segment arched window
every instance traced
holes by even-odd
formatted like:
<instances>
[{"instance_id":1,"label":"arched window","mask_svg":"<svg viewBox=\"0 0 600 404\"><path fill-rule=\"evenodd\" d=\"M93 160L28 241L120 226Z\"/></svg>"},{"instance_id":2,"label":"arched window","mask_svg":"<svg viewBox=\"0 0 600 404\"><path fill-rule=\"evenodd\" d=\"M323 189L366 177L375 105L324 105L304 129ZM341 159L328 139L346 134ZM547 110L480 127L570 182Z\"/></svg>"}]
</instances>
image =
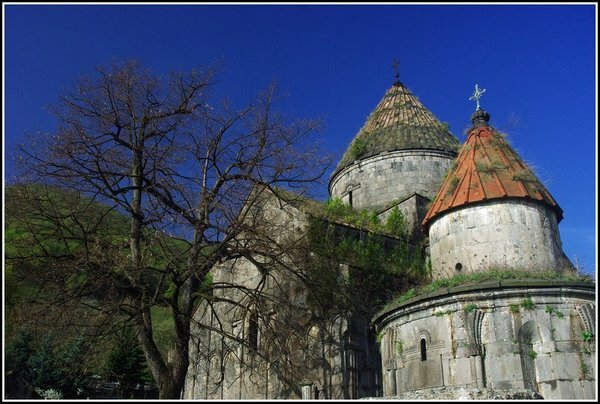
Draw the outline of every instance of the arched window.
<instances>
[{"instance_id":1,"label":"arched window","mask_svg":"<svg viewBox=\"0 0 600 404\"><path fill-rule=\"evenodd\" d=\"M421 361L425 361L427 359L426 344L426 339L424 338L422 338L420 342L421 354Z\"/></svg>"}]
</instances>

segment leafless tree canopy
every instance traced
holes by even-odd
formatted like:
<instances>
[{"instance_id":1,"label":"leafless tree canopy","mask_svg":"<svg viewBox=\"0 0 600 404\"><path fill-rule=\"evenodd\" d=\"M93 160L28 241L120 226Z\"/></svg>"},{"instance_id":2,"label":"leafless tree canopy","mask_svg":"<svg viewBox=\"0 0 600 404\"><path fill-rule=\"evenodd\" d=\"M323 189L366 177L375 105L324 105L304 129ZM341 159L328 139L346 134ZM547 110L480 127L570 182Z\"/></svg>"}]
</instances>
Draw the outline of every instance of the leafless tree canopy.
<instances>
[{"instance_id":1,"label":"leafless tree canopy","mask_svg":"<svg viewBox=\"0 0 600 404\"><path fill-rule=\"evenodd\" d=\"M53 110L59 124L54 132L34 136L18 149L20 182L50 185L86 198L61 205L60 213L65 219L48 222L57 204L38 204L38 215L45 218L40 223L55 226L51 237L60 240L69 232L74 233L59 267L64 271L84 273L86 287L65 289L72 295L88 294L86 303L105 313L119 313L131 319L163 398L179 398L189 363L188 352L192 314L200 301L211 293L200 293L209 270L217 263L240 257L252 260L266 271L287 266L282 258L290 247L277 241L266 227L257 222L262 219L252 207L261 202L261 191L283 186L303 192L321 178L328 162L319 159L316 144L311 138L320 123L313 120L290 120L277 112L278 98L276 86L272 85L246 106L237 109L227 102L213 100L209 93L216 83L216 67L157 77L135 61L98 68L60 96L60 101ZM168 363L154 341L150 308L156 304L172 308L177 344ZM107 236L101 224L112 215L108 212L117 212L126 218L121 234ZM50 252L38 247L35 252L50 258ZM30 238L28 244L44 245L42 241ZM20 261L32 258L18 253ZM40 230L32 225L32 235ZM95 208L93 215L86 205Z\"/></svg>"}]
</instances>

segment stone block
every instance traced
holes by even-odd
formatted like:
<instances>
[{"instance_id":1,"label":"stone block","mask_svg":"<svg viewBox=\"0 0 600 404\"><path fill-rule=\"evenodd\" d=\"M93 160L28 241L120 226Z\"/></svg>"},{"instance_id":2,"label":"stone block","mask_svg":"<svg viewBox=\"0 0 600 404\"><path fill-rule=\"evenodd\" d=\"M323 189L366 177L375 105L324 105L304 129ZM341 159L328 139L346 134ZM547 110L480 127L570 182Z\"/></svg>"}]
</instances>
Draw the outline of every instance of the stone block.
<instances>
[{"instance_id":1,"label":"stone block","mask_svg":"<svg viewBox=\"0 0 600 404\"><path fill-rule=\"evenodd\" d=\"M546 400L556 400L560 398L558 389L557 388L557 380L551 380L547 382L542 382L538 383L538 388L540 393L544 398Z\"/></svg>"},{"instance_id":2,"label":"stone block","mask_svg":"<svg viewBox=\"0 0 600 404\"><path fill-rule=\"evenodd\" d=\"M447 367L448 371L445 375L445 385L465 385L472 384L477 382L476 375L472 371L472 362L471 358L461 358L457 359L451 359L447 361Z\"/></svg>"},{"instance_id":3,"label":"stone block","mask_svg":"<svg viewBox=\"0 0 600 404\"><path fill-rule=\"evenodd\" d=\"M548 354L556 351L556 342L552 341L548 341L540 344L536 347L536 351L540 354Z\"/></svg>"},{"instance_id":4,"label":"stone block","mask_svg":"<svg viewBox=\"0 0 600 404\"><path fill-rule=\"evenodd\" d=\"M487 281L478 284L477 287L478 290L489 289L496 289L501 287L499 286L501 286L499 281Z\"/></svg>"},{"instance_id":5,"label":"stone block","mask_svg":"<svg viewBox=\"0 0 600 404\"><path fill-rule=\"evenodd\" d=\"M569 398L574 397L574 393L576 393L573 388L573 384L571 381L557 380L557 393L559 398Z\"/></svg>"},{"instance_id":6,"label":"stone block","mask_svg":"<svg viewBox=\"0 0 600 404\"><path fill-rule=\"evenodd\" d=\"M401 370L401 378L402 382L398 389L401 392L433 387L442 386L443 384L440 359L439 358L432 358L425 361L417 361L409 363L406 367Z\"/></svg>"},{"instance_id":7,"label":"stone block","mask_svg":"<svg viewBox=\"0 0 600 404\"><path fill-rule=\"evenodd\" d=\"M510 313L506 312L494 312L493 315L493 327L492 329L494 337L494 341L499 343L503 343L512 342L515 338L512 325Z\"/></svg>"},{"instance_id":8,"label":"stone block","mask_svg":"<svg viewBox=\"0 0 600 404\"><path fill-rule=\"evenodd\" d=\"M582 399L591 400L595 400L596 398L596 381L583 380L581 383L583 392L583 397L579 397Z\"/></svg>"},{"instance_id":9,"label":"stone block","mask_svg":"<svg viewBox=\"0 0 600 404\"><path fill-rule=\"evenodd\" d=\"M556 352L551 356L552 360L552 366L554 375L556 379L563 380L577 380L581 375L581 361L576 358L572 354L560 352ZM561 397L567 397L566 395Z\"/></svg>"},{"instance_id":10,"label":"stone block","mask_svg":"<svg viewBox=\"0 0 600 404\"><path fill-rule=\"evenodd\" d=\"M539 382L547 382L555 379L552 369L553 369L553 365L552 358L548 355L538 355L535 362L536 380Z\"/></svg>"},{"instance_id":11,"label":"stone block","mask_svg":"<svg viewBox=\"0 0 600 404\"><path fill-rule=\"evenodd\" d=\"M565 353L572 352L577 352L581 351L580 343L576 341L568 340L560 340L555 342L556 350L557 351ZM570 332L570 329L566 328L568 329L559 331L562 333L566 332Z\"/></svg>"},{"instance_id":12,"label":"stone block","mask_svg":"<svg viewBox=\"0 0 600 404\"><path fill-rule=\"evenodd\" d=\"M521 386L522 388L522 368L520 355L511 353L507 353L503 355L493 357L488 355L485 360L486 374L488 382L497 383L505 381L520 381Z\"/></svg>"}]
</instances>

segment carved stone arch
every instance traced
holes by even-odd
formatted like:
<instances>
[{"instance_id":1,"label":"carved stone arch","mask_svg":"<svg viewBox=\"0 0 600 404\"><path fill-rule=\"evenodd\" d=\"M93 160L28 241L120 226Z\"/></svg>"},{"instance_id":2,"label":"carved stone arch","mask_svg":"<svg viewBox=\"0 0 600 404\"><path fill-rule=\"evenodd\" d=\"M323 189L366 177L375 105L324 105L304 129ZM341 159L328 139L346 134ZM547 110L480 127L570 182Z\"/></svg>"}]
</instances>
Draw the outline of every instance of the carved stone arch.
<instances>
[{"instance_id":1,"label":"carved stone arch","mask_svg":"<svg viewBox=\"0 0 600 404\"><path fill-rule=\"evenodd\" d=\"M480 310L476 310L474 314L473 323L473 331L474 341L479 348L482 344L482 328L485 314L484 312Z\"/></svg>"},{"instance_id":2,"label":"carved stone arch","mask_svg":"<svg viewBox=\"0 0 600 404\"><path fill-rule=\"evenodd\" d=\"M422 362L423 361L427 360L428 350L428 349L431 345L431 337L430 333L426 330L419 330L418 335L417 346L420 352L420 357Z\"/></svg>"},{"instance_id":3,"label":"carved stone arch","mask_svg":"<svg viewBox=\"0 0 600 404\"><path fill-rule=\"evenodd\" d=\"M431 340L431 335L427 330L421 329L417 332L418 337L418 341L422 340L420 339L425 339L427 345L430 345L432 341Z\"/></svg>"},{"instance_id":4,"label":"carved stone arch","mask_svg":"<svg viewBox=\"0 0 600 404\"><path fill-rule=\"evenodd\" d=\"M333 335L337 335L341 332L339 331L347 328L347 319L342 315L337 314L329 321L327 321L326 330L328 334Z\"/></svg>"},{"instance_id":5,"label":"carved stone arch","mask_svg":"<svg viewBox=\"0 0 600 404\"><path fill-rule=\"evenodd\" d=\"M285 349L288 354L293 361L298 362L304 360L304 346L302 339L303 336L293 332L287 336L285 344Z\"/></svg>"},{"instance_id":6,"label":"carved stone arch","mask_svg":"<svg viewBox=\"0 0 600 404\"><path fill-rule=\"evenodd\" d=\"M542 342L538 330L538 326L534 320L529 320L520 327L518 331L518 336L519 342L526 344L532 345L535 343Z\"/></svg>"},{"instance_id":7,"label":"carved stone arch","mask_svg":"<svg viewBox=\"0 0 600 404\"><path fill-rule=\"evenodd\" d=\"M577 307L577 311L584 326L586 332L596 334L595 327L596 327L595 320L595 305L592 303L587 303Z\"/></svg>"},{"instance_id":8,"label":"carved stone arch","mask_svg":"<svg viewBox=\"0 0 600 404\"><path fill-rule=\"evenodd\" d=\"M306 340L310 342L320 340L320 339L322 335L322 325L317 322L312 322L307 325L306 330Z\"/></svg>"},{"instance_id":9,"label":"carved stone arch","mask_svg":"<svg viewBox=\"0 0 600 404\"><path fill-rule=\"evenodd\" d=\"M465 322L467 326L469 333L469 339L470 351L469 355L479 355L483 354L483 339L482 335L485 312L478 309L470 313L466 314Z\"/></svg>"},{"instance_id":10,"label":"carved stone arch","mask_svg":"<svg viewBox=\"0 0 600 404\"><path fill-rule=\"evenodd\" d=\"M344 195L348 194L349 192L360 188L360 183L354 182L349 182L344 189L343 194Z\"/></svg>"},{"instance_id":11,"label":"carved stone arch","mask_svg":"<svg viewBox=\"0 0 600 404\"><path fill-rule=\"evenodd\" d=\"M397 335L399 335L395 327L390 327L386 330L385 341L386 341L385 348L386 352L385 353L386 357L390 358L394 358L396 355L396 351L394 348L397 342Z\"/></svg>"},{"instance_id":12,"label":"carved stone arch","mask_svg":"<svg viewBox=\"0 0 600 404\"><path fill-rule=\"evenodd\" d=\"M483 350L485 351L485 346L493 340L493 332L492 327L489 325L493 318L493 316L482 316L479 331L479 337L481 341L481 345Z\"/></svg>"}]
</instances>

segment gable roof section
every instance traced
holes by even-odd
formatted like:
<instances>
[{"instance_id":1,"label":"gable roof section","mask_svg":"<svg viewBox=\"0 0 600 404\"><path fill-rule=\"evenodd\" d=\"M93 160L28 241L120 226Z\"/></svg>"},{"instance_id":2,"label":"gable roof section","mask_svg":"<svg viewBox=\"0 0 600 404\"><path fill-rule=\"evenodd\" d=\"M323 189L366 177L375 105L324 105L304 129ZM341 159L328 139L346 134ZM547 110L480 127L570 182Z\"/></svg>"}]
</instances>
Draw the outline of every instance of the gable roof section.
<instances>
[{"instance_id":1,"label":"gable roof section","mask_svg":"<svg viewBox=\"0 0 600 404\"><path fill-rule=\"evenodd\" d=\"M398 80L386 93L357 134L332 175L333 178L340 170L350 165L356 160L361 160L378 154L382 152L412 149L431 149L456 153L460 145L459 141L451 134L445 125L441 124L438 119Z\"/></svg>"},{"instance_id":2,"label":"gable roof section","mask_svg":"<svg viewBox=\"0 0 600 404\"><path fill-rule=\"evenodd\" d=\"M467 205L495 199L520 198L541 202L549 206L555 212L559 223L563 217L563 212L557 203L533 172L522 160L501 134L485 123L470 130L467 140L447 175L422 224L426 232L432 219L448 211Z\"/></svg>"}]
</instances>

